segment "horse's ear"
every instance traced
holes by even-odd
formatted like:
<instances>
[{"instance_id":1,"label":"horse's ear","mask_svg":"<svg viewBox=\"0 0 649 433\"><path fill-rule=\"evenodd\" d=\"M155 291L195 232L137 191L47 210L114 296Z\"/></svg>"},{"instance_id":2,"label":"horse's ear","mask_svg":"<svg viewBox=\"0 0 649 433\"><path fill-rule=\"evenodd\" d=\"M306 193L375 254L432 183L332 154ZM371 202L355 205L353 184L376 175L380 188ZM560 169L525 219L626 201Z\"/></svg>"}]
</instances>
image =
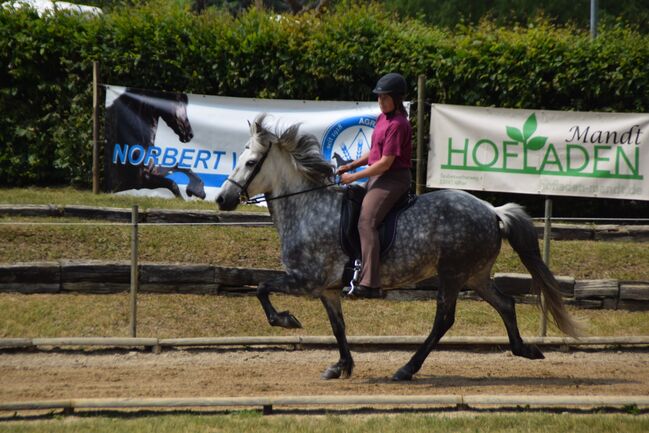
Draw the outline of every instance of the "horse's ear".
<instances>
[{"instance_id":1,"label":"horse's ear","mask_svg":"<svg viewBox=\"0 0 649 433\"><path fill-rule=\"evenodd\" d=\"M258 120L256 120L254 124L254 130L255 132L259 132L262 131L263 127L263 123Z\"/></svg>"},{"instance_id":2,"label":"horse's ear","mask_svg":"<svg viewBox=\"0 0 649 433\"><path fill-rule=\"evenodd\" d=\"M260 133L264 131L264 127L263 126L266 115L266 113L261 113L263 114L259 114L255 119L254 122L251 127L251 135L254 135Z\"/></svg>"}]
</instances>

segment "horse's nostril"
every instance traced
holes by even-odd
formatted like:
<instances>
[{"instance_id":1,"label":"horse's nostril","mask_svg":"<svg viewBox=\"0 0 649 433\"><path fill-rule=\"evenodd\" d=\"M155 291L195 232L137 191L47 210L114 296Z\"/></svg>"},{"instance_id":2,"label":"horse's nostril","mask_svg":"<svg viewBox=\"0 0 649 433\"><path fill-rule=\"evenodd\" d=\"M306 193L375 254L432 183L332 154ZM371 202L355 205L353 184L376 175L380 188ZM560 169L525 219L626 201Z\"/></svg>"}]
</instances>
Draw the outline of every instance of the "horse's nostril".
<instances>
[{"instance_id":1,"label":"horse's nostril","mask_svg":"<svg viewBox=\"0 0 649 433\"><path fill-rule=\"evenodd\" d=\"M216 203L221 204L225 201L224 200L223 197L219 195L216 199Z\"/></svg>"}]
</instances>

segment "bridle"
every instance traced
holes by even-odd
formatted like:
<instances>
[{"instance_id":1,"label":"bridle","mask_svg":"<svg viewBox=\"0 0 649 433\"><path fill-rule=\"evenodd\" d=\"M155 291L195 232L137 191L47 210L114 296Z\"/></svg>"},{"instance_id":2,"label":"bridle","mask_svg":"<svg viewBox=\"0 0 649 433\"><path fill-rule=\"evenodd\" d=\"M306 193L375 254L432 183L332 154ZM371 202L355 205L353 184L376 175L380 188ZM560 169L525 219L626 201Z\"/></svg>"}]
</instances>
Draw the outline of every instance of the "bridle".
<instances>
[{"instance_id":1,"label":"bridle","mask_svg":"<svg viewBox=\"0 0 649 433\"><path fill-rule=\"evenodd\" d=\"M279 196L271 197L266 196L262 197L250 198L247 190L249 186L259 172L271 149L273 142L271 141L266 151L259 160L246 180L243 185L229 177L225 181L232 183L240 189L239 196L245 198L245 203L242 199L243 204L256 204L293 196L329 187L340 184L339 181L296 192L284 194Z\"/></svg>"},{"instance_id":2,"label":"bridle","mask_svg":"<svg viewBox=\"0 0 649 433\"><path fill-rule=\"evenodd\" d=\"M249 186L261 169L262 166L269 154L273 144L273 141L270 141L268 148L253 168L252 172L250 174L246 180L243 185L234 180L229 177L225 180L232 183L240 189L240 197L245 198L246 202L251 201L247 191Z\"/></svg>"}]
</instances>

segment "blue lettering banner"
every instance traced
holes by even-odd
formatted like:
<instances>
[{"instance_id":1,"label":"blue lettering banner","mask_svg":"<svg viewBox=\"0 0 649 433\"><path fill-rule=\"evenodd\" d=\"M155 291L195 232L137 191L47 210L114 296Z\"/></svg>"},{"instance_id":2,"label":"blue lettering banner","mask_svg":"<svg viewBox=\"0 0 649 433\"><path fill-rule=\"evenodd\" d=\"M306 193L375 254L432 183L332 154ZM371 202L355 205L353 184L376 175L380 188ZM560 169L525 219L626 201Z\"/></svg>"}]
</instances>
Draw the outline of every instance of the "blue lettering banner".
<instances>
[{"instance_id":1,"label":"blue lettering banner","mask_svg":"<svg viewBox=\"0 0 649 433\"><path fill-rule=\"evenodd\" d=\"M376 118L380 111L376 102L356 102L273 100L250 99L163 92L107 85L106 100L106 145L104 155L104 187L105 191L186 198L213 199L235 166L239 155L243 150L250 134L249 124L261 113L269 113L268 120L281 129L297 123L301 123L301 132L314 134L321 142L323 155L335 166L359 156L369 148Z\"/></svg>"}]
</instances>

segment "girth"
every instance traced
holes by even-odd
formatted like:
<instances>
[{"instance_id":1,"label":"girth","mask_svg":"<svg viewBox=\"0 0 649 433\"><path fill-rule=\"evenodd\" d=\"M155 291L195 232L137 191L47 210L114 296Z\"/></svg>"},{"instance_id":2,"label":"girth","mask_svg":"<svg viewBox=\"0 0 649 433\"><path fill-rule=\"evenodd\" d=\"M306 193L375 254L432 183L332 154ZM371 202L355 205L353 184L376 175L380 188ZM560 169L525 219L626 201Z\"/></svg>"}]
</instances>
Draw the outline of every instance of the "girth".
<instances>
[{"instance_id":1,"label":"girth","mask_svg":"<svg viewBox=\"0 0 649 433\"><path fill-rule=\"evenodd\" d=\"M352 279L347 277L349 272L353 273L353 264L355 260L361 258L361 252L360 237L358 229L358 223L362 202L366 192L366 188L353 184L345 188L344 195L342 202L340 225L340 240L341 246L344 252L349 258L343 277L343 282L347 283ZM416 195L407 193L400 198L386 217L379 228L380 250L380 256L382 260L392 248L396 235L398 218L400 214L414 204L416 200Z\"/></svg>"}]
</instances>

